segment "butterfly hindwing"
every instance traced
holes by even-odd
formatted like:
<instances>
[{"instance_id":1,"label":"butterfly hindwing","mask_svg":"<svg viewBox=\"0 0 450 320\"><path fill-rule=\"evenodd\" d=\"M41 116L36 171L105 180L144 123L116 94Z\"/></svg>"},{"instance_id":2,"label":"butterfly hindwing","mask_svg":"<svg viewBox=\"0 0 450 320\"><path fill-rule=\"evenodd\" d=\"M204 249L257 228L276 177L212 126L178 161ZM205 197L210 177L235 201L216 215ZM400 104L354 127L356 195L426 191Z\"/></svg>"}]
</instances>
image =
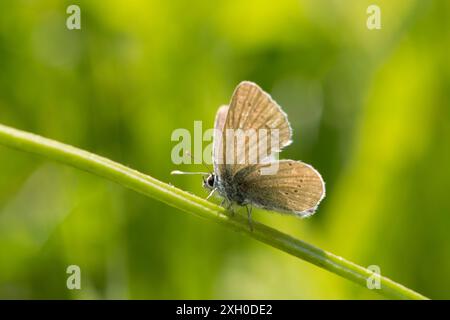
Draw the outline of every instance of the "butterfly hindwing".
<instances>
[{"instance_id":1,"label":"butterfly hindwing","mask_svg":"<svg viewBox=\"0 0 450 320\"><path fill-rule=\"evenodd\" d=\"M296 214L303 217L313 214L316 208L325 195L325 186L322 177L314 168L307 164L298 161L288 160L282 160L277 163L278 167L276 174L272 175L265 175L261 174L261 170L271 164L258 164L241 177L237 176L240 181L234 181L241 185L241 191L245 193L245 197L246 201L264 209Z\"/></svg>"}]
</instances>

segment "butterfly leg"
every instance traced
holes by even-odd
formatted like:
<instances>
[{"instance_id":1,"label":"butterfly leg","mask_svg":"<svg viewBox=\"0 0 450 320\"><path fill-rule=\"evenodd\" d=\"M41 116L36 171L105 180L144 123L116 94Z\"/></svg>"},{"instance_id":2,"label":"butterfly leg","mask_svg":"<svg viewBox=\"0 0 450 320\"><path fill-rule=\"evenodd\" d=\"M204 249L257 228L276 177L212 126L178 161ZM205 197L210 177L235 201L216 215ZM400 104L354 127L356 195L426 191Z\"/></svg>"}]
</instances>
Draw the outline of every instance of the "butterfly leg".
<instances>
[{"instance_id":1,"label":"butterfly leg","mask_svg":"<svg viewBox=\"0 0 450 320\"><path fill-rule=\"evenodd\" d=\"M250 205L246 205L247 213L248 221L250 229L250 231L253 231L252 218L251 220L252 206Z\"/></svg>"},{"instance_id":2,"label":"butterfly leg","mask_svg":"<svg viewBox=\"0 0 450 320\"><path fill-rule=\"evenodd\" d=\"M232 204L232 202L225 198L223 198L220 204L220 206L224 207L225 209L231 213L231 216L234 216L234 212Z\"/></svg>"},{"instance_id":3,"label":"butterfly leg","mask_svg":"<svg viewBox=\"0 0 450 320\"><path fill-rule=\"evenodd\" d=\"M217 188L214 188L209 194L206 198L207 201L215 192L216 192Z\"/></svg>"},{"instance_id":4,"label":"butterfly leg","mask_svg":"<svg viewBox=\"0 0 450 320\"><path fill-rule=\"evenodd\" d=\"M226 210L230 212L232 217L234 217L235 213L233 206L233 202L227 199L224 199L224 202L226 202L226 207L225 205Z\"/></svg>"}]
</instances>

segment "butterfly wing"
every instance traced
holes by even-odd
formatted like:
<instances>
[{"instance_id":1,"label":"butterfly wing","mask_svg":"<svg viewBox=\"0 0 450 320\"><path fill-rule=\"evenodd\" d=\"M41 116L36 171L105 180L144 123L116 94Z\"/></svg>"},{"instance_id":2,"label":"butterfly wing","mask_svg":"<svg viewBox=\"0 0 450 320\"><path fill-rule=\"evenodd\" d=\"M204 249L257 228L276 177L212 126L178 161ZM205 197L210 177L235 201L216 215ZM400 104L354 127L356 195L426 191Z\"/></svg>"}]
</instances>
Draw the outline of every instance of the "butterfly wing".
<instances>
[{"instance_id":1,"label":"butterfly wing","mask_svg":"<svg viewBox=\"0 0 450 320\"><path fill-rule=\"evenodd\" d=\"M278 162L269 164L259 164L251 166L239 172L236 177L240 185L240 190L245 196L246 202L253 204L264 209L287 213L290 213L305 217L312 215L325 195L325 185L321 176L312 166L298 161L288 160L282 160ZM261 170L266 167L274 164L279 166L276 174L271 175L265 175L261 174Z\"/></svg>"},{"instance_id":2,"label":"butterfly wing","mask_svg":"<svg viewBox=\"0 0 450 320\"><path fill-rule=\"evenodd\" d=\"M291 143L292 132L286 115L275 101L255 83L244 81L239 84L235 90L232 97L229 108L219 109L216 118L216 127L221 133L220 137L216 137L215 147L216 151L214 155L216 164L215 169L216 173L219 177L225 175L232 178L239 170L247 166L251 163L252 155L257 154L256 163L264 162L264 157L260 153L262 148L264 148L264 154L268 157ZM246 139L244 144L240 148L236 141L236 137L226 135L229 128L231 131L242 130L244 133L253 131L257 134L255 139ZM272 145L271 140L276 138L278 143ZM265 135L259 136L261 129L264 129ZM231 153L231 157L227 156Z\"/></svg>"},{"instance_id":3,"label":"butterfly wing","mask_svg":"<svg viewBox=\"0 0 450 320\"><path fill-rule=\"evenodd\" d=\"M229 108L227 105L220 106L216 114L214 126L213 148L212 153L213 151L213 157L212 157L214 169L216 175L218 170L219 159L222 159L221 154L222 154L223 146L222 140L223 132L228 112Z\"/></svg>"}]
</instances>

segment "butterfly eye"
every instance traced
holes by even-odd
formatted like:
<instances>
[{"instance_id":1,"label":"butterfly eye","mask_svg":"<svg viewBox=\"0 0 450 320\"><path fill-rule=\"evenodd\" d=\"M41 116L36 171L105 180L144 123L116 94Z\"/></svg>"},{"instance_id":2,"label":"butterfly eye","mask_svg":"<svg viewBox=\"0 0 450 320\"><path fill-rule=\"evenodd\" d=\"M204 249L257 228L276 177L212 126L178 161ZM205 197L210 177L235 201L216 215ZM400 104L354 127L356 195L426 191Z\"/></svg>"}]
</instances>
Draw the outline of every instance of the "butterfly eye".
<instances>
[{"instance_id":1,"label":"butterfly eye","mask_svg":"<svg viewBox=\"0 0 450 320\"><path fill-rule=\"evenodd\" d=\"M212 175L210 175L207 180L207 182L208 186L213 187L214 185L214 176Z\"/></svg>"}]
</instances>

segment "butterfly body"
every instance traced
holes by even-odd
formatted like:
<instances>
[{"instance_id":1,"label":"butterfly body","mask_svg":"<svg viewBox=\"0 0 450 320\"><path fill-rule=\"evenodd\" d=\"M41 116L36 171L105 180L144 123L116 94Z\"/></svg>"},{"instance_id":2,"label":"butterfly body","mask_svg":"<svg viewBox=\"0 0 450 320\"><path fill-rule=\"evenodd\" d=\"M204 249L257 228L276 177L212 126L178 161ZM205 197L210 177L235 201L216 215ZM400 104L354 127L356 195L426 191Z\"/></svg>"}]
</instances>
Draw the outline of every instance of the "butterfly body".
<instances>
[{"instance_id":1,"label":"butterfly body","mask_svg":"<svg viewBox=\"0 0 450 320\"><path fill-rule=\"evenodd\" d=\"M222 198L226 199L229 204L236 204L242 206L251 203L251 199L246 198L245 179L245 175L240 174L233 175L227 172L219 177L213 173L215 183L214 186L217 190L219 194Z\"/></svg>"}]
</instances>

